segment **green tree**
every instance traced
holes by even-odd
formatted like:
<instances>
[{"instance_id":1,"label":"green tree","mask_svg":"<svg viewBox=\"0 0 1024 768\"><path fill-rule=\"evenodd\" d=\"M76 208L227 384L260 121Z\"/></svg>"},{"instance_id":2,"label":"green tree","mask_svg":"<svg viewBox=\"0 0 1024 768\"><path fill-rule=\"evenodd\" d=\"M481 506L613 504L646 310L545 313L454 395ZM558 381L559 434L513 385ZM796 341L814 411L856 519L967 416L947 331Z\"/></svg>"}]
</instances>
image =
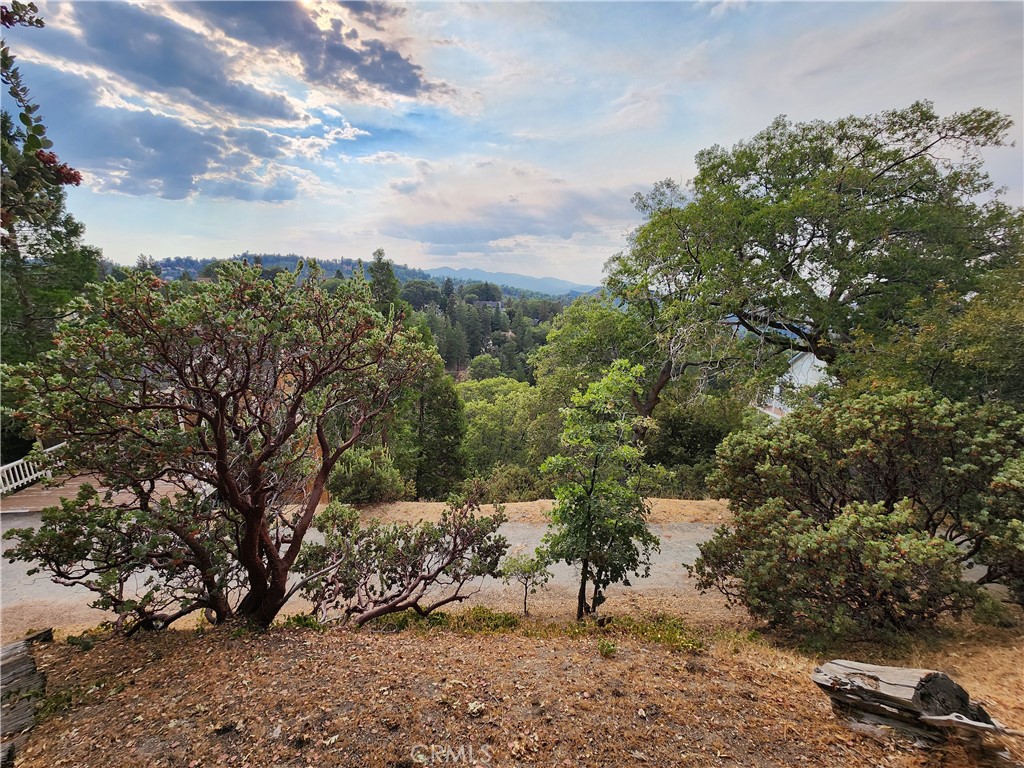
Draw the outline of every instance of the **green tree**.
<instances>
[{"instance_id":1,"label":"green tree","mask_svg":"<svg viewBox=\"0 0 1024 768\"><path fill-rule=\"evenodd\" d=\"M505 584L510 584L513 580L523 587L523 602L524 616L528 616L528 597L546 584L553 575L548 569L550 561L546 552L541 549L530 555L522 553L506 557L501 566L500 573Z\"/></svg>"},{"instance_id":2,"label":"green tree","mask_svg":"<svg viewBox=\"0 0 1024 768\"><path fill-rule=\"evenodd\" d=\"M634 201L648 219L632 236L630 250L609 264L609 289L628 304L654 301L661 318L657 327L675 329L664 342L677 360L705 359L708 340L723 337L723 328L737 329L760 360L776 352L807 351L831 365L852 348L855 332L868 333L882 344L912 313L912 300L928 302L940 286L966 297L986 272L1004 266L1021 251L1022 213L1004 204L982 166L982 150L1002 146L1011 123L1008 117L982 108L941 118L926 101L907 108L828 122L792 123L780 117L765 130L729 150L716 145L699 153L691 190L684 191L668 180ZM733 354L732 345L721 343L721 357Z\"/></svg>"},{"instance_id":3,"label":"green tree","mask_svg":"<svg viewBox=\"0 0 1024 768\"><path fill-rule=\"evenodd\" d=\"M468 283L461 287L460 292L468 302L471 295L478 301L502 301L502 291L497 285L487 282L474 282Z\"/></svg>"},{"instance_id":4,"label":"green tree","mask_svg":"<svg viewBox=\"0 0 1024 768\"><path fill-rule=\"evenodd\" d=\"M468 467L471 475L486 476L494 466L500 463L524 464L527 460L527 432L529 428L530 408L528 401L531 389L527 384L503 377L459 383L458 390L465 404L465 411L468 424L464 443ZM530 468L536 470L539 463Z\"/></svg>"},{"instance_id":5,"label":"green tree","mask_svg":"<svg viewBox=\"0 0 1024 768\"><path fill-rule=\"evenodd\" d=\"M16 531L20 542L7 556L37 563L63 583L81 583L100 594L100 603L140 626L163 624L202 608L216 621L236 615L267 626L289 598L288 580L332 469L397 395L433 358L418 337L375 311L367 284L352 279L330 296L317 269L301 280L298 270L266 282L257 268L234 263L221 266L218 282L188 286L132 271L123 282L106 281L74 305L75 313L59 327L54 349L34 363L4 369L5 390L15 393L23 414L38 434L60 436L67 441L58 456L70 472L92 474L117 496L102 499L88 495L45 513L41 529ZM329 425L347 427L339 440L328 440ZM139 576L142 594L131 592Z\"/></svg>"},{"instance_id":6,"label":"green tree","mask_svg":"<svg viewBox=\"0 0 1024 768\"><path fill-rule=\"evenodd\" d=\"M648 508L642 491L645 471L642 449L634 443L634 431L640 426L631 403L643 376L643 369L620 360L613 363L606 376L573 397L572 406L563 410L564 426L561 435L562 452L547 459L541 469L556 477L555 504L551 513L552 525L543 543L553 560L580 567L580 581L577 599L577 621L596 610L605 601L604 590L613 582L629 585L628 574L646 577L649 573L651 552L658 550L658 539L647 527ZM587 600L588 583L594 590Z\"/></svg>"},{"instance_id":7,"label":"green tree","mask_svg":"<svg viewBox=\"0 0 1024 768\"><path fill-rule=\"evenodd\" d=\"M367 267L372 295L376 309L385 316L392 311L392 307L397 303L399 298L400 284L394 273L392 263L385 258L385 252L381 247L373 252L373 259Z\"/></svg>"},{"instance_id":8,"label":"green tree","mask_svg":"<svg viewBox=\"0 0 1024 768\"><path fill-rule=\"evenodd\" d=\"M366 448L355 446L345 452L333 470L327 484L332 500L352 504L375 504L395 502L412 497L411 488L395 465L389 452L381 447Z\"/></svg>"},{"instance_id":9,"label":"green tree","mask_svg":"<svg viewBox=\"0 0 1024 768\"><path fill-rule=\"evenodd\" d=\"M730 501L735 523L719 529L713 539L702 545L694 569L701 589L716 588L775 626L870 634L883 630L912 628L970 604L977 588L962 581L962 566L978 561L986 565L978 584L1015 578L1013 550L1024 545L1018 534L1024 513L1009 468L1024 452L1024 419L1004 407L957 404L926 391L838 396L821 406L807 405L779 421L730 435L720 447L712 488Z\"/></svg>"},{"instance_id":10,"label":"green tree","mask_svg":"<svg viewBox=\"0 0 1024 768\"><path fill-rule=\"evenodd\" d=\"M416 310L421 310L430 304L441 305L443 297L439 288L436 283L426 280L410 280L403 285L398 297L407 302Z\"/></svg>"},{"instance_id":11,"label":"green tree","mask_svg":"<svg viewBox=\"0 0 1024 768\"><path fill-rule=\"evenodd\" d=\"M501 363L497 358L489 354L482 354L475 357L470 361L468 371L470 378L477 381L498 377L501 373Z\"/></svg>"},{"instance_id":12,"label":"green tree","mask_svg":"<svg viewBox=\"0 0 1024 768\"><path fill-rule=\"evenodd\" d=\"M436 365L427 370L414 386L415 396L413 417L415 434L415 480L417 499L443 499L450 495L465 477L466 463L463 443L467 428L463 404L453 379L444 370L439 360Z\"/></svg>"},{"instance_id":13,"label":"green tree","mask_svg":"<svg viewBox=\"0 0 1024 768\"><path fill-rule=\"evenodd\" d=\"M1015 263L989 272L981 278L976 292L962 296L942 287L930 297L910 300L909 318L894 329L887 343L881 343L872 335L864 333L857 335L854 355L841 368L841 376L862 389L886 386L913 388L928 387L953 399L971 399L982 402L998 400L1024 407L1024 262L1019 255Z\"/></svg>"}]
</instances>

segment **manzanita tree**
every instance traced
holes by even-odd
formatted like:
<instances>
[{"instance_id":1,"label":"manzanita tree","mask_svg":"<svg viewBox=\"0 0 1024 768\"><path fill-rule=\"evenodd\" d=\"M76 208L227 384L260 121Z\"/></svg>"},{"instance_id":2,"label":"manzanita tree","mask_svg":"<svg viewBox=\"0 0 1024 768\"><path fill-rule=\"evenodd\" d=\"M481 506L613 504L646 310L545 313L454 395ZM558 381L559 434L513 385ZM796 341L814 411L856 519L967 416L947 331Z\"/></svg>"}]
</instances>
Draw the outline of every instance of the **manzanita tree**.
<instances>
[{"instance_id":1,"label":"manzanita tree","mask_svg":"<svg viewBox=\"0 0 1024 768\"><path fill-rule=\"evenodd\" d=\"M713 491L728 498L736 519L703 545L693 568L700 589L716 588L773 625L858 634L913 627L972 605L979 583L1002 582L1019 591L1024 579L1024 535L1020 466L1024 442L1024 421L1010 409L995 405L982 407L952 402L927 391L834 396L826 405L805 407L773 424L729 436L719 448ZM971 583L964 580L963 569L972 564L985 565Z\"/></svg>"},{"instance_id":2,"label":"manzanita tree","mask_svg":"<svg viewBox=\"0 0 1024 768\"><path fill-rule=\"evenodd\" d=\"M237 614L263 626L272 621L289 597L289 578L333 467L379 414L389 408L399 390L429 363L433 355L399 318L385 319L374 307L366 281L354 277L329 294L317 269L305 280L299 271L264 280L258 268L232 262L223 266L213 283L165 282L147 272L133 272L122 283L111 280L93 288L75 307L75 315L59 327L54 349L36 362L4 370L5 401L20 403L19 413L37 433L66 441L54 457L71 473L93 475L108 492L102 497L88 493L45 512L41 529L12 531L19 541L7 556L36 563L61 582L84 584L131 626L163 625L201 608L216 622Z\"/></svg>"},{"instance_id":3,"label":"manzanita tree","mask_svg":"<svg viewBox=\"0 0 1024 768\"><path fill-rule=\"evenodd\" d=\"M480 516L480 505L472 493L467 498L451 501L437 522L387 523L374 519L363 525L355 508L335 502L317 515L313 525L323 536L323 543L309 545L296 566L304 577L297 585L313 605L313 613L322 623L351 620L357 627L383 615L410 610L424 617L445 605L465 601L478 591L479 579L499 576L499 563L509 544L497 531L506 518L500 508L492 516Z\"/></svg>"}]
</instances>

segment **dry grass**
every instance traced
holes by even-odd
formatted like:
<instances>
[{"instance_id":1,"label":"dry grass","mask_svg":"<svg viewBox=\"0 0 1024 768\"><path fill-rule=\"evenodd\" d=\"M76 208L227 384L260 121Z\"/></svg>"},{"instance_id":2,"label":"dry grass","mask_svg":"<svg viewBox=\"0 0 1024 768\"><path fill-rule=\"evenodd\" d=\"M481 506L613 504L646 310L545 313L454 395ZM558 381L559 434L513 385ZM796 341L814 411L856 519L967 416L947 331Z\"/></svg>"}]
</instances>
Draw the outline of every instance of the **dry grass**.
<instances>
[{"instance_id":1,"label":"dry grass","mask_svg":"<svg viewBox=\"0 0 1024 768\"><path fill-rule=\"evenodd\" d=\"M498 586L476 597L470 614L431 623L388 621L362 631L276 628L262 634L231 626L98 640L88 652L62 642L38 648L37 659L49 674L45 718L32 734L19 766L358 766L407 768L418 764L504 766L868 766L961 768L973 760L958 743L927 753L873 740L843 728L809 677L817 662L838 657L946 671L1007 726L1024 730L1024 627L998 629L952 621L927 637L896 639L888 644L807 648L785 638L761 634L744 611L728 611L717 595L700 596L684 578L677 589L612 588L607 605L612 624L579 628L569 620L575 597L569 585L556 585L530 598L531 620L515 619L522 593ZM666 502L653 507L656 522L722 522L728 513L720 502ZM442 505L400 505L387 509L388 519L418 519L441 513ZM512 520L541 521L545 502L507 506ZM1024 760L1024 740L1007 741L1015 759Z\"/></svg>"},{"instance_id":2,"label":"dry grass","mask_svg":"<svg viewBox=\"0 0 1024 768\"><path fill-rule=\"evenodd\" d=\"M757 634L742 622L687 624L680 619L617 617L605 628L583 627L549 615L521 622L515 616L476 608L467 615L431 622L384 621L375 631L276 628L259 634L238 626L99 640L88 652L61 642L39 648L38 659L49 675L46 719L34 732L19 764L27 766L123 765L128 766L413 766L416 745L435 746L434 763L491 765L614 766L635 765L736 766L965 766L973 763L957 744L924 753L856 735L840 725L809 676L819 657ZM1009 727L1024 728L1020 681L1022 631L955 624L926 641L906 642L895 648L861 646L837 650L869 660L938 668L949 672ZM1024 757L1019 743L1011 745L1016 759Z\"/></svg>"}]
</instances>

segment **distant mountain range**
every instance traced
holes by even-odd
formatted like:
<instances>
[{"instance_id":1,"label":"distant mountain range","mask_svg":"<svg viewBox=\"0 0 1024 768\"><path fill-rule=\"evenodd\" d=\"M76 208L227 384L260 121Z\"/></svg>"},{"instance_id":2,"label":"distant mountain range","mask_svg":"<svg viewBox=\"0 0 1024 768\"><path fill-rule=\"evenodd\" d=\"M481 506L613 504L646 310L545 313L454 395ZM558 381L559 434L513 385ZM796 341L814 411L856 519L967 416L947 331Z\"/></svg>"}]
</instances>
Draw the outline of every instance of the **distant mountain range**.
<instances>
[{"instance_id":1,"label":"distant mountain range","mask_svg":"<svg viewBox=\"0 0 1024 768\"><path fill-rule=\"evenodd\" d=\"M552 295L578 295L593 292L598 286L581 284L550 277L535 277L503 272L491 272L479 269L440 267L424 270L430 275L440 278L450 277L454 280L487 282Z\"/></svg>"},{"instance_id":2,"label":"distant mountain range","mask_svg":"<svg viewBox=\"0 0 1024 768\"><path fill-rule=\"evenodd\" d=\"M549 277L541 278L511 273L493 272L478 269L442 267L426 270L393 263L393 271L401 284L414 279L431 280L439 283L449 276L455 283L488 282L500 286L505 292L526 297L532 294L555 297L567 296L571 298L596 291L597 287ZM218 261L210 258L201 259L190 257L173 257L160 260L155 263L164 279L177 279L187 273L192 278L198 277L205 267ZM258 261L266 269L282 269L293 270L302 257L296 254L277 254L245 252L234 256L230 260L246 260L252 263ZM358 260L344 258L318 261L326 276L349 277L358 266Z\"/></svg>"}]
</instances>

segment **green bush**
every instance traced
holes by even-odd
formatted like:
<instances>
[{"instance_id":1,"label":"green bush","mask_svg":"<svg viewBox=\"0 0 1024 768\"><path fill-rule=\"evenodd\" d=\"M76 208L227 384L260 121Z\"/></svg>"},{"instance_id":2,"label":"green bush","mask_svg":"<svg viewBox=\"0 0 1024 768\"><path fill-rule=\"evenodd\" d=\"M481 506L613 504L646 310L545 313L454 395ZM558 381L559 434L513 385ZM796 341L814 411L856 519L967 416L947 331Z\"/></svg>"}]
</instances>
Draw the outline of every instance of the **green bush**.
<instances>
[{"instance_id":1,"label":"green bush","mask_svg":"<svg viewBox=\"0 0 1024 768\"><path fill-rule=\"evenodd\" d=\"M333 500L353 504L388 503L414 497L415 492L404 479L387 451L378 447L368 449L356 447L346 452L339 461L328 482L328 489Z\"/></svg>"},{"instance_id":2,"label":"green bush","mask_svg":"<svg viewBox=\"0 0 1024 768\"><path fill-rule=\"evenodd\" d=\"M1001 477L1013 486L1007 470L1024 448L1024 427L1019 415L992 407L978 408L941 399L925 391L838 397L823 406L808 406L771 425L734 434L722 442L712 490L730 499L734 526L720 528L691 568L700 589L716 588L774 626L842 634L866 635L916 628L947 612L958 613L977 600L977 585L962 581L962 568L978 561L990 566L978 582L1011 581L1015 554L1020 554L1020 506L1011 491L994 481ZM992 501L1000 488L1003 508Z\"/></svg>"},{"instance_id":3,"label":"green bush","mask_svg":"<svg viewBox=\"0 0 1024 768\"><path fill-rule=\"evenodd\" d=\"M483 502L493 504L510 503L532 501L551 496L550 480L538 472L518 464L502 462L494 466L484 478L477 478L468 482L475 482L484 488Z\"/></svg>"}]
</instances>

